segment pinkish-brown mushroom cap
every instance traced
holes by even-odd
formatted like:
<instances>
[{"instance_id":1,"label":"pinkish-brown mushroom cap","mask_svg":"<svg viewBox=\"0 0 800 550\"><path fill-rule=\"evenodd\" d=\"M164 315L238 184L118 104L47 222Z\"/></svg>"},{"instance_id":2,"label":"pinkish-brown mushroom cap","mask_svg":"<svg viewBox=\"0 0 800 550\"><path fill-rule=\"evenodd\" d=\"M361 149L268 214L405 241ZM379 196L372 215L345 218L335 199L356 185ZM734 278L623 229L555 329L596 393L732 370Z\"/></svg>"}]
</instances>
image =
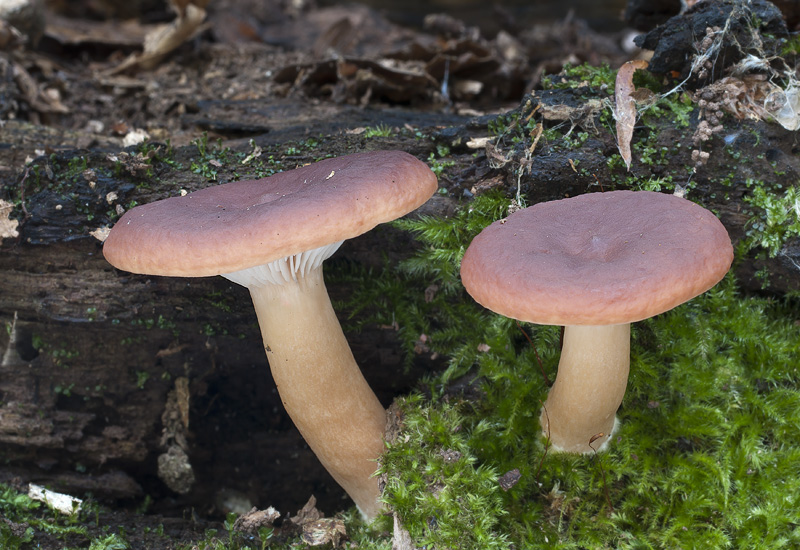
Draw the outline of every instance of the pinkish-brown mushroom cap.
<instances>
[{"instance_id":1,"label":"pinkish-brown mushroom cap","mask_svg":"<svg viewBox=\"0 0 800 550\"><path fill-rule=\"evenodd\" d=\"M124 214L113 228L104 244L104 256L115 267L136 273L175 276L211 276L245 269L357 236L382 223L393 220L421 206L437 190L437 179L425 163L403 151L375 151L328 159L263 179L234 182L136 207Z\"/></svg>"},{"instance_id":2,"label":"pinkish-brown mushroom cap","mask_svg":"<svg viewBox=\"0 0 800 550\"><path fill-rule=\"evenodd\" d=\"M561 200L536 204L490 225L473 240L462 261L461 274L463 284L476 301L492 311L523 321L552 325L604 325L635 322L666 311L706 291L722 279L732 263L733 251L726 229L711 212L687 200L675 196L652 192L615 191L589 194Z\"/></svg>"}]
</instances>

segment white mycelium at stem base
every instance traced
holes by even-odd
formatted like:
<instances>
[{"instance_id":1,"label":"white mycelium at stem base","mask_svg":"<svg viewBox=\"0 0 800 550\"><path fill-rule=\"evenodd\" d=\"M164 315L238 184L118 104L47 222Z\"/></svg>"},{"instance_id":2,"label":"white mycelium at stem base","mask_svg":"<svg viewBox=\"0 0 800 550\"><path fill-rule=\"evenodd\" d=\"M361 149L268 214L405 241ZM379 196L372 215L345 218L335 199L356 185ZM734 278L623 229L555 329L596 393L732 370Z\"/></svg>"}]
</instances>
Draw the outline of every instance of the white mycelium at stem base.
<instances>
[{"instance_id":1,"label":"white mycelium at stem base","mask_svg":"<svg viewBox=\"0 0 800 550\"><path fill-rule=\"evenodd\" d=\"M544 434L549 436L553 449L578 453L589 453L600 450L608 443L615 426L615 414L623 399L628 379L630 359L630 323L604 326L566 326L556 380L549 393L540 418Z\"/></svg>"},{"instance_id":2,"label":"white mycelium at stem base","mask_svg":"<svg viewBox=\"0 0 800 550\"><path fill-rule=\"evenodd\" d=\"M374 519L380 511L378 479L374 476L378 457L382 454L385 425L385 411L361 374L333 309L323 280L322 261L334 253L341 243L331 245L246 270L224 275L228 279L248 287L252 296L272 374L286 410L310 447L327 470L352 498L365 518Z\"/></svg>"}]
</instances>

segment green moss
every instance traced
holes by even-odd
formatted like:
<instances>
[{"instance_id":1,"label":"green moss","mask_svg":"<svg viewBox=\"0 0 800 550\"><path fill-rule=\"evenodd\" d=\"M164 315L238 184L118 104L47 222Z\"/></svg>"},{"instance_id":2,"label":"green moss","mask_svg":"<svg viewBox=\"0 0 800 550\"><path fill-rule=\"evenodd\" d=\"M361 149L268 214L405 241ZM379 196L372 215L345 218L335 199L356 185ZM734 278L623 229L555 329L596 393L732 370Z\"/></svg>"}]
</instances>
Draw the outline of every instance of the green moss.
<instances>
[{"instance_id":1,"label":"green moss","mask_svg":"<svg viewBox=\"0 0 800 550\"><path fill-rule=\"evenodd\" d=\"M800 34L795 34L788 38L783 40L783 43L781 53L782 56L795 56L800 55Z\"/></svg>"},{"instance_id":2,"label":"green moss","mask_svg":"<svg viewBox=\"0 0 800 550\"><path fill-rule=\"evenodd\" d=\"M669 120L677 128L689 128L690 124L690 117L696 106L689 94L684 92L679 94L663 96L657 96L657 99L650 105L641 110L641 122L646 126L657 129L663 126L663 120ZM655 92L657 88L648 86L648 88ZM638 74L643 71L637 71ZM692 142L687 141L687 144Z\"/></svg>"},{"instance_id":3,"label":"green moss","mask_svg":"<svg viewBox=\"0 0 800 550\"><path fill-rule=\"evenodd\" d=\"M630 382L619 416L622 425L607 453L577 457L548 452L539 427L539 412L548 388L537 362L552 381L558 361L558 328L523 325L483 310L466 295L459 281L458 267L467 244L482 227L505 214L509 200L499 194L488 194L464 205L450 220L427 218L397 222L396 226L412 233L424 244L417 255L394 268L371 273L334 261L328 274L335 280L359 281L359 289L342 310L355 322L397 323L401 340L414 358L413 343L424 333L431 351L448 357L448 369L425 378L421 390L399 400L404 422L399 436L390 444L381 464L388 483L383 497L409 531L417 548L652 548L757 549L796 548L800 543L800 528L796 511L800 505L800 326L800 303L796 297L780 300L741 295L732 275L707 293L673 310L633 326ZM363 525L352 510L343 515L350 540L360 548L388 550L391 546L389 518L383 518L374 529ZM298 540L246 539L222 531L210 533L195 546L208 549L289 548ZM13 521L27 521L32 528L13 539L0 522L0 532L13 550L41 527L27 519L38 515L38 507L8 512L13 496L0 497L0 511ZM502 475L518 469L520 479L506 490L498 483Z\"/></svg>"},{"instance_id":4,"label":"green moss","mask_svg":"<svg viewBox=\"0 0 800 550\"><path fill-rule=\"evenodd\" d=\"M375 126L368 127L364 130L363 135L366 139L377 137L391 137L394 132L392 128L388 125L383 123L381 123Z\"/></svg>"},{"instance_id":5,"label":"green moss","mask_svg":"<svg viewBox=\"0 0 800 550\"><path fill-rule=\"evenodd\" d=\"M744 202L751 206L750 217L746 225L747 245L750 249L758 247L766 251L770 257L777 256L787 239L800 236L800 192L796 186L792 186L784 190L780 184L767 186L763 182L750 179L746 183L751 190L750 196L744 196Z\"/></svg>"},{"instance_id":6,"label":"green moss","mask_svg":"<svg viewBox=\"0 0 800 550\"><path fill-rule=\"evenodd\" d=\"M382 460L388 482L385 500L398 514L418 546L444 548L792 548L800 544L800 530L795 511L800 501L800 392L800 309L796 300L773 300L741 295L732 275L707 293L667 313L633 326L631 378L619 416L622 426L609 451L599 455L573 456L548 453L537 420L548 388L538 366L537 354L548 377L553 380L558 360L558 328L524 326L481 309L465 294L456 274L464 248L482 226L504 215L507 199L496 195L479 197L449 221L424 218L397 224L415 234L424 245L418 255L402 264L400 273L371 274L364 297L378 296L377 288L388 291L376 308L376 319L397 321L407 347L424 332L431 351L448 356L449 368L424 380L424 391L401 400L405 426ZM522 476L507 492L498 484L501 476L516 469ZM424 289L436 285L436 295L426 301ZM522 330L530 333L535 352Z\"/></svg>"},{"instance_id":7,"label":"green moss","mask_svg":"<svg viewBox=\"0 0 800 550\"><path fill-rule=\"evenodd\" d=\"M78 156L76 155L69 160L66 168L61 176L66 179L74 182L81 176L84 171L88 169L88 162L84 155Z\"/></svg>"},{"instance_id":8,"label":"green moss","mask_svg":"<svg viewBox=\"0 0 800 550\"><path fill-rule=\"evenodd\" d=\"M201 137L196 139L190 143L197 148L197 157L190 158L190 170L208 180L216 181L220 169L228 162L231 151L229 147L223 147L221 137L214 146L209 145L207 132L204 132Z\"/></svg>"},{"instance_id":9,"label":"green moss","mask_svg":"<svg viewBox=\"0 0 800 550\"><path fill-rule=\"evenodd\" d=\"M397 513L419 548L791 548L800 546L800 530L795 511L800 503L800 366L800 310L797 299L773 300L741 295L732 276L700 298L633 327L631 379L620 413L621 428L608 453L569 457L548 452L539 430L539 412L548 388L539 366L553 380L558 360L559 332L556 327L523 326L478 307L461 286L458 270L465 248L483 227L506 214L510 201L501 193L489 193L463 205L450 219L424 218L395 222L395 227L411 233L421 244L418 254L396 266L389 264L373 272L333 260L325 270L331 282L346 282L357 291L337 307L351 329L373 324L396 326L409 364L420 353L436 353L447 360L447 368L422 380L421 390L400 400L405 426L382 460L387 480L386 501ZM775 253L787 237L800 234L797 191L750 181L747 201L753 217L748 227L749 243ZM524 110L493 121L491 131L505 147L529 148L536 121ZM380 531L391 530L385 517L376 530L363 526L351 509L345 516L348 534L359 548L390 548L391 540ZM635 134L634 160L647 165L662 165L665 151L648 129ZM281 157L313 148L315 143L299 142L268 155L252 156L248 170L282 170ZM646 181L628 180L617 154L607 164L621 186L660 190L672 187L672 175ZM211 532L197 547L239 549L257 543ZM691 111L684 98L676 97L659 113L679 121ZM505 490L498 479L516 469L521 474L517 483ZM586 134L574 133L562 145L579 148L587 139ZM211 294L205 299L225 310L227 297ZM159 318L142 321L144 327L170 329ZM432 161L442 164L449 153L438 150ZM224 330L206 323L202 330L210 335ZM286 547L297 541L279 544L265 535L271 548ZM228 153L239 163L251 154ZM607 71L593 75L609 84ZM418 345L423 334L427 351Z\"/></svg>"},{"instance_id":10,"label":"green moss","mask_svg":"<svg viewBox=\"0 0 800 550\"><path fill-rule=\"evenodd\" d=\"M762 258L778 256L787 241L800 236L800 189L796 183L786 186L778 180L772 182L748 178L743 182L747 191L742 200L746 207L744 211L747 217L745 225L745 237L740 244L744 252L753 251L756 256ZM718 181L726 187L735 187L742 184L736 177L736 172L732 172Z\"/></svg>"},{"instance_id":11,"label":"green moss","mask_svg":"<svg viewBox=\"0 0 800 550\"><path fill-rule=\"evenodd\" d=\"M428 164L432 172L439 178L441 178L446 169L450 168L455 165L455 161L451 160L444 160L450 155L450 151L448 147L439 144L436 149L436 153L432 152L429 155L428 160Z\"/></svg>"},{"instance_id":12,"label":"green moss","mask_svg":"<svg viewBox=\"0 0 800 550\"><path fill-rule=\"evenodd\" d=\"M567 64L559 75L549 75L543 78L543 85L544 89L553 89L574 88L588 86L597 90L605 90L607 94L613 94L616 77L616 69L612 69L606 62L599 66L594 66L588 63L574 66Z\"/></svg>"},{"instance_id":13,"label":"green moss","mask_svg":"<svg viewBox=\"0 0 800 550\"><path fill-rule=\"evenodd\" d=\"M92 506L87 504L84 510L73 516L66 516L49 509L40 502L36 501L6 485L0 483L0 547L4 550L12 550L32 548L31 544L38 533L43 533L63 541L70 541L70 547L77 540L90 541L85 523L91 522ZM93 539L90 548L104 548L96 545Z\"/></svg>"}]
</instances>

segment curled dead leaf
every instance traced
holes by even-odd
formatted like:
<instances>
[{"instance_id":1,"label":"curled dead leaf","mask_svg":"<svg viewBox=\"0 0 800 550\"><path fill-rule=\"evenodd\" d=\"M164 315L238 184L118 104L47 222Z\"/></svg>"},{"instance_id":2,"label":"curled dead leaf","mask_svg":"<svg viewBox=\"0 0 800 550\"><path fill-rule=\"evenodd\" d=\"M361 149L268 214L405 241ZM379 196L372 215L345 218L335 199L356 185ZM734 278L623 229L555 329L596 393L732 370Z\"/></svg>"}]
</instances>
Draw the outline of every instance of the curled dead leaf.
<instances>
[{"instance_id":1,"label":"curled dead leaf","mask_svg":"<svg viewBox=\"0 0 800 550\"><path fill-rule=\"evenodd\" d=\"M292 523L298 526L301 526L306 523L315 521L324 517L322 513L316 508L316 499L314 495L311 495L309 499L302 509L298 511L296 515L289 518Z\"/></svg>"},{"instance_id":2,"label":"curled dead leaf","mask_svg":"<svg viewBox=\"0 0 800 550\"><path fill-rule=\"evenodd\" d=\"M154 68L171 52L207 28L205 21L207 13L204 7L209 2L201 0L176 0L173 5L179 15L172 23L157 28L151 31L145 36L143 52L132 55L106 73L108 75L113 75L130 70L140 69L149 70Z\"/></svg>"},{"instance_id":3,"label":"curled dead leaf","mask_svg":"<svg viewBox=\"0 0 800 550\"><path fill-rule=\"evenodd\" d=\"M339 548L341 543L342 539L346 538L346 530L343 520L336 518L323 518L302 524L302 541L310 546L319 546L331 543L333 548Z\"/></svg>"},{"instance_id":4,"label":"curled dead leaf","mask_svg":"<svg viewBox=\"0 0 800 550\"><path fill-rule=\"evenodd\" d=\"M233 528L235 531L249 534L257 534L259 528L272 526L275 521L282 515L274 508L270 506L265 510L258 510L255 506L247 513L240 516L235 522Z\"/></svg>"},{"instance_id":5,"label":"curled dead leaf","mask_svg":"<svg viewBox=\"0 0 800 550\"><path fill-rule=\"evenodd\" d=\"M648 62L644 60L633 60L625 63L618 70L615 87L615 113L618 149L629 171L631 163L631 153L630 144L637 115L635 95L635 88L633 82L633 75L636 70L647 68Z\"/></svg>"}]
</instances>

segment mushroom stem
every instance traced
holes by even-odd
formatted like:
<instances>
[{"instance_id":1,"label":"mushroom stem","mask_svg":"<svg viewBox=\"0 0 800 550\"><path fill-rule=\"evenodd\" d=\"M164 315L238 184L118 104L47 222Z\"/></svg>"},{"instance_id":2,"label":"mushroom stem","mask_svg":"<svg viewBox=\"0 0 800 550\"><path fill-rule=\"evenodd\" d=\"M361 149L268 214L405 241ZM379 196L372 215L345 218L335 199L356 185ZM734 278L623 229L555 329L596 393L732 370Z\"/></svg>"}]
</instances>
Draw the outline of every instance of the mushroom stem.
<instances>
[{"instance_id":1,"label":"mushroom stem","mask_svg":"<svg viewBox=\"0 0 800 550\"><path fill-rule=\"evenodd\" d=\"M630 323L603 326L565 326L564 341L556 379L545 403L540 419L544 434L548 436L555 450L579 453L590 453L601 449L608 442L615 427L615 414L621 403L626 389L630 360Z\"/></svg>"},{"instance_id":2,"label":"mushroom stem","mask_svg":"<svg viewBox=\"0 0 800 550\"><path fill-rule=\"evenodd\" d=\"M283 284L250 285L250 288L272 374L284 406L297 428L325 468L354 501L365 519L373 520L380 511L378 479L374 475L379 457L384 450L385 411L362 375L343 333L330 301L319 266L310 270L303 276Z\"/></svg>"}]
</instances>

